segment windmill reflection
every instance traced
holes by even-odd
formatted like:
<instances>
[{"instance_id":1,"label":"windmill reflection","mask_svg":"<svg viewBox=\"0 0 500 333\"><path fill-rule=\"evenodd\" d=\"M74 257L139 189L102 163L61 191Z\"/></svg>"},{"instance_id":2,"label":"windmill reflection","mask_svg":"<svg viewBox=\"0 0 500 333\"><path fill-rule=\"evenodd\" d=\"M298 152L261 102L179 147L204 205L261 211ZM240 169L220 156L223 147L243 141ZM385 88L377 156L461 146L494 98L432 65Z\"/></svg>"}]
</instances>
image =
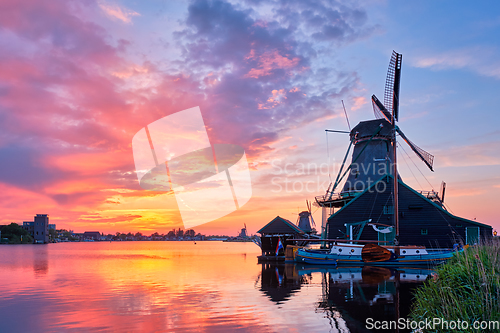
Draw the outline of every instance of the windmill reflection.
<instances>
[{"instance_id":1,"label":"windmill reflection","mask_svg":"<svg viewBox=\"0 0 500 333\"><path fill-rule=\"evenodd\" d=\"M316 310L322 312L329 322L332 332L372 332L366 327L367 317L377 321L396 321L400 318L408 318L412 302L414 289L421 285L427 278L431 277L433 270L416 268L393 268L366 266L362 267L338 267L295 264L263 263L260 278L260 290L278 305L284 303L300 291L302 284L311 284L314 278L315 284L321 281L322 295L316 306Z\"/></svg>"},{"instance_id":2,"label":"windmill reflection","mask_svg":"<svg viewBox=\"0 0 500 333\"><path fill-rule=\"evenodd\" d=\"M323 310L329 320L333 331L344 332L371 332L366 327L367 317L379 321L396 321L400 318L407 318L410 312L413 290L425 281L431 274L433 270L408 268L394 269L379 267L327 267L306 265L297 267L297 274L321 273L323 278L323 293L322 298L318 305L318 310ZM348 326L347 330L342 328Z\"/></svg>"}]
</instances>

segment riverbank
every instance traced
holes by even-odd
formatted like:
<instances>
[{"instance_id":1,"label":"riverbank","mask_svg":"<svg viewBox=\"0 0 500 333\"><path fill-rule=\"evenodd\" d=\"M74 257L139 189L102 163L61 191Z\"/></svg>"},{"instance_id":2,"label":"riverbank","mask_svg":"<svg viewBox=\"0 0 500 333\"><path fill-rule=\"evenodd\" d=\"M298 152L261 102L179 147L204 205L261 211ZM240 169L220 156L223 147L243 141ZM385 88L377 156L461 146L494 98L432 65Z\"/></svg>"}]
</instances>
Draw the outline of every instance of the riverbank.
<instances>
[{"instance_id":1,"label":"riverbank","mask_svg":"<svg viewBox=\"0 0 500 333\"><path fill-rule=\"evenodd\" d=\"M470 247L463 252L455 255L450 261L436 269L436 274L414 293L414 303L411 315L414 320L421 320L425 318L441 318L447 321L464 321L470 323L496 321L500 318L500 241L494 240L479 246ZM497 332L496 329L481 329L481 332Z\"/></svg>"}]
</instances>

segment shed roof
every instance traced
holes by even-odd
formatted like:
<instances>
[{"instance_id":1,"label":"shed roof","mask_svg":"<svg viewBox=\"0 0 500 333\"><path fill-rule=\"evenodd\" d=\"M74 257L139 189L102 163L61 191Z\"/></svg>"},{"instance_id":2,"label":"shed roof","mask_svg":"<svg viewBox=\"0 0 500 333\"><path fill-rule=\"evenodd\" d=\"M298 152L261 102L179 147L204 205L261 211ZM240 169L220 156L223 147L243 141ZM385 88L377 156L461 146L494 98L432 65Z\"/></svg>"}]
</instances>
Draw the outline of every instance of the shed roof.
<instances>
[{"instance_id":1,"label":"shed roof","mask_svg":"<svg viewBox=\"0 0 500 333\"><path fill-rule=\"evenodd\" d=\"M286 233L299 234L304 233L304 231L288 220L285 219L278 216L271 221L262 228L256 232L262 234L288 234Z\"/></svg>"}]
</instances>

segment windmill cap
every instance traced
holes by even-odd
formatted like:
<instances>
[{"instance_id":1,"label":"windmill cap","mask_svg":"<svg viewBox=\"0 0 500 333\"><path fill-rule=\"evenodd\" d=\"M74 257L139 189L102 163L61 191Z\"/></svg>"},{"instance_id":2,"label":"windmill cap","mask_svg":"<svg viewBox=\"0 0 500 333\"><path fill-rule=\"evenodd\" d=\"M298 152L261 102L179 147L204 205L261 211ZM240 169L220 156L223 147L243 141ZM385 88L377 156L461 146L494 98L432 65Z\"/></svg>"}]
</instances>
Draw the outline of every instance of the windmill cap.
<instances>
[{"instance_id":1,"label":"windmill cap","mask_svg":"<svg viewBox=\"0 0 500 333\"><path fill-rule=\"evenodd\" d=\"M377 137L385 137L390 138L392 133L392 126L387 120L383 119L373 119L375 120L363 121L361 122L352 129L350 133L351 139L358 139L369 138L375 133L380 129L380 133L378 133ZM381 130L380 125L382 125Z\"/></svg>"}]
</instances>

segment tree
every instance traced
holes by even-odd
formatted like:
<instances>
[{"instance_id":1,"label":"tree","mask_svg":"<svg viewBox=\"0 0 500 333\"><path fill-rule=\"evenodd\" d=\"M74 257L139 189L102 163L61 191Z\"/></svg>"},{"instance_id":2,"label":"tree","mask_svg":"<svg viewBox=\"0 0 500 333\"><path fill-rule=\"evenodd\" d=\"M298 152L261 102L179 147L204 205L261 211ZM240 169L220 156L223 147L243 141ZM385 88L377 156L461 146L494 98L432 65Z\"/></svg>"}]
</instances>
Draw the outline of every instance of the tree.
<instances>
[{"instance_id":1,"label":"tree","mask_svg":"<svg viewBox=\"0 0 500 333\"><path fill-rule=\"evenodd\" d=\"M17 224L15 223L11 223L1 229L1 237L4 238L8 238L10 244L22 244L20 243L26 244L33 243L33 239L29 232L21 227Z\"/></svg>"},{"instance_id":2,"label":"tree","mask_svg":"<svg viewBox=\"0 0 500 333\"><path fill-rule=\"evenodd\" d=\"M69 231L65 229L57 229L56 232L59 238L66 239L72 241L76 240L77 238L73 236L72 232Z\"/></svg>"},{"instance_id":3,"label":"tree","mask_svg":"<svg viewBox=\"0 0 500 333\"><path fill-rule=\"evenodd\" d=\"M55 240L57 237L57 233L55 229L49 229L49 241L55 241Z\"/></svg>"}]
</instances>

